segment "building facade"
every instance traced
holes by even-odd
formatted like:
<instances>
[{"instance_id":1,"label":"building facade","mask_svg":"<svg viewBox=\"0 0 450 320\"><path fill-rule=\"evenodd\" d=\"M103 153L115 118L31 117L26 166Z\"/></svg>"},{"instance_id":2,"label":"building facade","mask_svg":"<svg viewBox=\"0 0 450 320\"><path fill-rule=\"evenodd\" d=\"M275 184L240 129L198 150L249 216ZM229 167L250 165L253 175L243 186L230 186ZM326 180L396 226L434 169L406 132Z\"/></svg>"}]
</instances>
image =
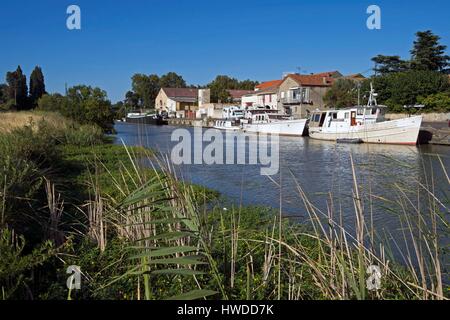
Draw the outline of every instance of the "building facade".
<instances>
[{"instance_id":1,"label":"building facade","mask_svg":"<svg viewBox=\"0 0 450 320\"><path fill-rule=\"evenodd\" d=\"M155 100L155 107L159 114L160 113L167 112L171 117L184 118L196 118L196 113L202 105L210 103L210 89L182 88L161 88Z\"/></svg>"}]
</instances>

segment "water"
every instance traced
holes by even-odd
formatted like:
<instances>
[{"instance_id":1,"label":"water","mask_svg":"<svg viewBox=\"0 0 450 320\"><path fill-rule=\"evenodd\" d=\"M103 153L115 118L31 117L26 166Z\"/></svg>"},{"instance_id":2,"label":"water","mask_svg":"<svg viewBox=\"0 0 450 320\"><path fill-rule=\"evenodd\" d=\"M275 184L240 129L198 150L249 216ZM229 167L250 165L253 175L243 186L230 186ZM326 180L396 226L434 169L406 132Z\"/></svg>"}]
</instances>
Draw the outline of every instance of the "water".
<instances>
[{"instance_id":1,"label":"water","mask_svg":"<svg viewBox=\"0 0 450 320\"><path fill-rule=\"evenodd\" d=\"M352 231L355 225L355 213L353 197L354 184L351 161L352 156L359 190L362 195L367 222L372 221L380 236L385 235L401 242L403 233L399 217L402 210L398 203L400 199L410 199L415 204L419 201L422 210L427 210L430 198L434 196L439 199L438 206L444 218L448 221L450 192L447 178L437 156L439 155L446 170L450 175L450 147L429 145L418 147L389 145L353 144L340 144L301 137L280 137L279 143L280 157L280 173L269 178L260 174L260 165L184 165L178 167L183 179L219 191L230 203L248 205L270 206L278 210L281 208L284 215L303 221L307 221L309 216L299 192L299 185L312 203L325 213L332 205L335 218L341 215L346 229ZM126 145L143 145L168 154L177 142L171 142L171 133L180 127L164 126L138 125L119 123L115 125L117 132L117 141L123 140ZM417 213L411 204L405 203L406 214L416 220ZM443 243L448 243L448 231L444 228L441 233ZM184 128L192 133L194 128Z\"/></svg>"}]
</instances>

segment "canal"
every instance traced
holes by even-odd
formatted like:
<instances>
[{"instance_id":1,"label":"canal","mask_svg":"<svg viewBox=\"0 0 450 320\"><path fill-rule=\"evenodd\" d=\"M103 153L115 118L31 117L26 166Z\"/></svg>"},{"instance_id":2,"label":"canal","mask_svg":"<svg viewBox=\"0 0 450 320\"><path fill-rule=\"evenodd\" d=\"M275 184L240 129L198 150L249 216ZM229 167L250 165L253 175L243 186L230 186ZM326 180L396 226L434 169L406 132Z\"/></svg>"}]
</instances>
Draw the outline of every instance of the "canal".
<instances>
[{"instance_id":1,"label":"canal","mask_svg":"<svg viewBox=\"0 0 450 320\"><path fill-rule=\"evenodd\" d=\"M219 191L226 200L224 206L232 205L236 206L243 205L269 206L282 211L284 216L304 222L310 218L299 190L303 190L309 201L326 216L331 211L334 219L340 221L349 232L354 231L356 220L354 200L354 185L352 165L352 158L360 196L363 203L366 226L370 231L372 224L379 237L390 239L396 246L403 247L405 218L418 222L418 215L423 215L424 221L428 221L430 208L434 208L440 215L442 224L438 228L441 243L445 246L449 243L448 227L450 200L449 180L446 174L450 174L450 146L427 145L416 147L407 146L363 144L355 145L313 140L305 137L280 137L278 145L279 151L279 173L270 177L260 175L260 165L199 165L193 164L177 166L178 175L187 181ZM128 145L142 145L170 155L171 150L178 142L171 141L172 132L181 127L142 125L117 123L115 127L117 131L116 142ZM194 128L183 128L193 134Z\"/></svg>"}]
</instances>

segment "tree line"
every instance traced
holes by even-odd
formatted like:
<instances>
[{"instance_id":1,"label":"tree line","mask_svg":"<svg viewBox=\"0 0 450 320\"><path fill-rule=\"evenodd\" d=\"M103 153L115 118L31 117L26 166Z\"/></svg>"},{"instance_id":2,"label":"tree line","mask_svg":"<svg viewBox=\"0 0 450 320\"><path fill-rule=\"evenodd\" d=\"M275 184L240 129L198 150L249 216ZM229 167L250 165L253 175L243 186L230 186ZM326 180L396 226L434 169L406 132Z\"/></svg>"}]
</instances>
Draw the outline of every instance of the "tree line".
<instances>
[{"instance_id":1,"label":"tree line","mask_svg":"<svg viewBox=\"0 0 450 320\"><path fill-rule=\"evenodd\" d=\"M156 97L161 88L209 88L211 91L211 102L228 102L232 100L228 90L254 90L254 87L260 83L258 81L246 80L241 81L235 78L224 75L219 75L212 81L205 85L188 85L181 75L174 72L170 72L161 76L154 74L146 75L141 73L133 75L131 79L132 80L131 89L126 94L123 102L118 103L116 107L128 110L139 109L153 109L155 104Z\"/></svg>"},{"instance_id":2,"label":"tree line","mask_svg":"<svg viewBox=\"0 0 450 320\"><path fill-rule=\"evenodd\" d=\"M440 37L428 30L416 32L416 39L410 52L411 56L408 60L404 60L399 56L378 55L372 58L374 75L360 83L347 79L341 79L335 82L333 86L327 93L325 97L325 103L331 107L349 107L358 104L358 85L361 93L368 93L371 81L379 95L378 103L386 104L393 111L404 111L404 106L419 104L425 105L424 111L450 112L450 56L445 54L447 46L440 44ZM366 102L368 98L366 94L361 101Z\"/></svg>"},{"instance_id":3,"label":"tree line","mask_svg":"<svg viewBox=\"0 0 450 320\"><path fill-rule=\"evenodd\" d=\"M27 84L27 79L20 66L19 65L15 71L7 72L6 77L6 84L0 84L0 109L7 110L15 109L16 110L27 110L36 107L38 100L46 93L44 77L42 70L39 66L35 67L30 76L29 87Z\"/></svg>"},{"instance_id":4,"label":"tree line","mask_svg":"<svg viewBox=\"0 0 450 320\"><path fill-rule=\"evenodd\" d=\"M16 70L6 73L6 84L0 84L0 110L6 111L10 111L14 110L18 111L34 109L57 112L82 124L94 124L100 127L106 132L113 132L114 111L110 102L107 98L107 93L99 88L83 85L78 85L68 88L66 94L62 95L58 93L50 94L46 92L44 76L42 69L38 66L35 67L30 76L29 87L27 84L27 78L19 65Z\"/></svg>"}]
</instances>

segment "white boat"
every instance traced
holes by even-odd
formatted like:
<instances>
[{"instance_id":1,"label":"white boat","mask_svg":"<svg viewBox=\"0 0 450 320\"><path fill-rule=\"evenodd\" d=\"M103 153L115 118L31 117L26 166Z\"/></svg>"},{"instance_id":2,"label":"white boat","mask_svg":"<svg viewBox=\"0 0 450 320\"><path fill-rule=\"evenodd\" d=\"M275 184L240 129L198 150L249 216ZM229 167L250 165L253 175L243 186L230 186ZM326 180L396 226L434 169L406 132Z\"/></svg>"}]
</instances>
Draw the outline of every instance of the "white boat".
<instances>
[{"instance_id":1,"label":"white boat","mask_svg":"<svg viewBox=\"0 0 450 320\"><path fill-rule=\"evenodd\" d=\"M226 130L233 131L237 131L241 129L239 123L234 120L228 119L220 119L215 121L214 126L215 129Z\"/></svg>"},{"instance_id":2,"label":"white boat","mask_svg":"<svg viewBox=\"0 0 450 320\"><path fill-rule=\"evenodd\" d=\"M238 106L229 106L223 108L222 113L223 119L220 119L216 120L213 127L217 129L223 130L236 131L240 130L240 121L244 116L245 111L242 107Z\"/></svg>"},{"instance_id":3,"label":"white boat","mask_svg":"<svg viewBox=\"0 0 450 320\"><path fill-rule=\"evenodd\" d=\"M384 116L385 114L386 106L377 105L376 100L376 94L371 86L370 96L368 105L336 110L316 111L312 113L309 125L309 136L314 139L334 141L345 140L361 140L366 143L389 144L416 145L422 121L422 116L415 116L394 120L386 120Z\"/></svg>"},{"instance_id":4,"label":"white boat","mask_svg":"<svg viewBox=\"0 0 450 320\"><path fill-rule=\"evenodd\" d=\"M257 133L263 133L280 135L293 136L302 136L306 125L307 119L300 119L296 120L291 117L288 117L284 115L280 115L276 113L267 111L261 112L262 111L256 112L249 111L252 116L247 116L247 119L241 119L242 127L243 132Z\"/></svg>"}]
</instances>

